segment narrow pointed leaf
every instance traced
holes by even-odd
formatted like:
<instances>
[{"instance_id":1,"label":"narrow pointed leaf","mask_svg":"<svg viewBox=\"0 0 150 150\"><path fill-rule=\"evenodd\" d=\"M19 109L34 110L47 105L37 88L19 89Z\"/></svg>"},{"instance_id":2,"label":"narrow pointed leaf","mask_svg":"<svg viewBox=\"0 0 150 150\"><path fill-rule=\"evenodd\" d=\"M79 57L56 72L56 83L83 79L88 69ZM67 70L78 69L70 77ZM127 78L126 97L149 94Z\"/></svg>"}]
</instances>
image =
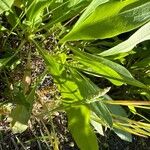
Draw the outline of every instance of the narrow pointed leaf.
<instances>
[{"instance_id":1,"label":"narrow pointed leaf","mask_svg":"<svg viewBox=\"0 0 150 150\"><path fill-rule=\"evenodd\" d=\"M113 124L112 119L110 112L106 106L107 105L103 104L103 102L99 100L100 101L94 102L89 105L92 111L103 121L110 127L112 127Z\"/></svg>"},{"instance_id":2,"label":"narrow pointed leaf","mask_svg":"<svg viewBox=\"0 0 150 150\"><path fill-rule=\"evenodd\" d=\"M85 11L81 16L77 22L74 27L77 26L86 20L90 14L92 14L98 6L105 3L109 1L110 0L93 0L90 4L86 9Z\"/></svg>"},{"instance_id":3,"label":"narrow pointed leaf","mask_svg":"<svg viewBox=\"0 0 150 150\"><path fill-rule=\"evenodd\" d=\"M94 76L94 73L97 77L99 74L100 78L102 75L103 77L107 76L106 78L112 82L112 83L117 85L121 85L124 83L125 83L139 87L144 88L149 88L143 84L135 79L134 78L127 69L120 65L114 62L109 60L102 57L97 56L81 51L80 50L69 45L68 46L74 53L75 54L74 59L78 61L81 65L77 66L77 68L82 69L84 70L82 71L91 72ZM83 67L80 67L81 66Z\"/></svg>"},{"instance_id":4,"label":"narrow pointed leaf","mask_svg":"<svg viewBox=\"0 0 150 150\"><path fill-rule=\"evenodd\" d=\"M112 114L114 114L124 117L128 117L126 111L123 109L124 108L118 105L106 105L109 109ZM117 128L113 127L113 131L123 140L130 142L132 141L132 137L131 133L125 131L120 129L121 128ZM115 102L115 101L111 99L107 94L106 96L105 94L104 99L108 99L103 102L109 102L110 101Z\"/></svg>"},{"instance_id":5,"label":"narrow pointed leaf","mask_svg":"<svg viewBox=\"0 0 150 150\"><path fill-rule=\"evenodd\" d=\"M149 22L143 26L138 30L127 40L112 48L99 54L99 55L104 56L109 56L118 54L128 52L132 50L136 45L144 41L149 40L150 40L150 22Z\"/></svg>"}]
</instances>

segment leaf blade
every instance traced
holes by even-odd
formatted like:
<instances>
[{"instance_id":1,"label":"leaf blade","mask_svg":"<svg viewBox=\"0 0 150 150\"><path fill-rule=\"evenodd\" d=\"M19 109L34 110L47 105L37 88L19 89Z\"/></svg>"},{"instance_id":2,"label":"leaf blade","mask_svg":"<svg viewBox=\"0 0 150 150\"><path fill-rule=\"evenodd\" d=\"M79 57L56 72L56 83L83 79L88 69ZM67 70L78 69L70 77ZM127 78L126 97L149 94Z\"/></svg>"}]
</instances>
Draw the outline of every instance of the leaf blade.
<instances>
[{"instance_id":1,"label":"leaf blade","mask_svg":"<svg viewBox=\"0 0 150 150\"><path fill-rule=\"evenodd\" d=\"M142 25L150 20L150 2L147 0L145 0L142 2L135 0L128 0L124 1L111 1L99 6L83 23L76 26L59 42L75 41L78 40L88 40L101 39L110 38L120 34L126 32L130 31Z\"/></svg>"}]
</instances>

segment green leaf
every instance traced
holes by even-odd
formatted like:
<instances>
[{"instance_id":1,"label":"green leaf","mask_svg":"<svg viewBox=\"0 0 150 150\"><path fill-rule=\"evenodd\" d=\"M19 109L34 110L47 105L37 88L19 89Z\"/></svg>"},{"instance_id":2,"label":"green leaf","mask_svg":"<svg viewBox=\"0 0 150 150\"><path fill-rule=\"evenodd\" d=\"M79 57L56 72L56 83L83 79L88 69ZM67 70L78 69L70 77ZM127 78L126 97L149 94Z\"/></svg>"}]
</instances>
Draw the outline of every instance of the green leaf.
<instances>
[{"instance_id":1,"label":"green leaf","mask_svg":"<svg viewBox=\"0 0 150 150\"><path fill-rule=\"evenodd\" d=\"M125 53L130 51L138 44L144 41L149 40L150 40L150 22L149 22L143 26L133 34L130 38L114 47L99 54L101 56L107 56L114 55L122 53Z\"/></svg>"},{"instance_id":2,"label":"green leaf","mask_svg":"<svg viewBox=\"0 0 150 150\"><path fill-rule=\"evenodd\" d=\"M12 56L0 59L0 70L4 68L14 57L15 59L16 54L15 54Z\"/></svg>"},{"instance_id":3,"label":"green leaf","mask_svg":"<svg viewBox=\"0 0 150 150\"><path fill-rule=\"evenodd\" d=\"M110 0L93 0L90 4L86 9L77 22L74 27L79 25L81 23L85 21L89 15L93 13L98 6L105 3L109 1Z\"/></svg>"},{"instance_id":4,"label":"green leaf","mask_svg":"<svg viewBox=\"0 0 150 150\"><path fill-rule=\"evenodd\" d=\"M9 58L2 58L4 59L0 59L0 69L6 65L9 60Z\"/></svg>"},{"instance_id":5,"label":"green leaf","mask_svg":"<svg viewBox=\"0 0 150 150\"><path fill-rule=\"evenodd\" d=\"M14 9L13 8L13 12L11 12L8 14L7 15L7 20L9 24L13 27L14 27L20 22L22 22L18 20L20 19L18 18L16 13Z\"/></svg>"},{"instance_id":6,"label":"green leaf","mask_svg":"<svg viewBox=\"0 0 150 150\"><path fill-rule=\"evenodd\" d=\"M83 99L90 95L95 93L97 90L93 88L92 84L91 86L87 79L85 78L83 78L79 73L74 70L67 70L71 73L66 73L68 72L64 71L59 78L55 78L56 82L57 83L61 93L63 105L68 107L64 110L66 110L68 118L69 128L78 146L81 150L97 150L98 148L96 137L90 126L90 112L89 108L83 105L80 105L80 100L82 104ZM79 105L78 106L74 106L74 103L79 101ZM70 107L71 103L73 105ZM78 129L78 133L77 131Z\"/></svg>"},{"instance_id":7,"label":"green leaf","mask_svg":"<svg viewBox=\"0 0 150 150\"><path fill-rule=\"evenodd\" d=\"M67 109L68 121L68 127L72 134L79 148L79 149L84 150L98 150L98 144L96 138L96 136L92 130L90 126L90 113L89 109L86 106L82 105L80 106L75 106L68 110Z\"/></svg>"},{"instance_id":8,"label":"green leaf","mask_svg":"<svg viewBox=\"0 0 150 150\"><path fill-rule=\"evenodd\" d=\"M4 12L5 11L6 11L10 10L12 5L14 2L14 0L0 0L0 14Z\"/></svg>"},{"instance_id":9,"label":"green leaf","mask_svg":"<svg viewBox=\"0 0 150 150\"><path fill-rule=\"evenodd\" d=\"M32 1L31 0L28 2L29 8L28 6L28 10L26 14L27 18L27 22L30 22L28 23L33 29L35 26L39 26L42 20L43 15L45 7L46 8L48 8L49 4L50 6L51 1L44 0L40 0Z\"/></svg>"},{"instance_id":10,"label":"green leaf","mask_svg":"<svg viewBox=\"0 0 150 150\"><path fill-rule=\"evenodd\" d=\"M54 0L49 7L50 11L52 14L50 21L43 26L42 29L44 28L48 28L48 29L54 25L55 24L59 22L62 22L68 19L73 17L78 14L88 5L91 0L82 0L78 1L80 0L74 1L70 0L56 1Z\"/></svg>"},{"instance_id":11,"label":"green leaf","mask_svg":"<svg viewBox=\"0 0 150 150\"><path fill-rule=\"evenodd\" d=\"M92 125L100 135L104 136L104 132L101 124L91 119L91 123Z\"/></svg>"},{"instance_id":12,"label":"green leaf","mask_svg":"<svg viewBox=\"0 0 150 150\"><path fill-rule=\"evenodd\" d=\"M104 122L110 127L112 127L113 124L112 119L110 112L106 106L100 99L99 101L91 103L89 104L91 105L89 105L92 111Z\"/></svg>"},{"instance_id":13,"label":"green leaf","mask_svg":"<svg viewBox=\"0 0 150 150\"><path fill-rule=\"evenodd\" d=\"M116 134L123 140L130 142L132 142L132 135L129 133L119 129L115 128L113 129Z\"/></svg>"},{"instance_id":14,"label":"green leaf","mask_svg":"<svg viewBox=\"0 0 150 150\"><path fill-rule=\"evenodd\" d=\"M133 70L135 68L139 68L137 69L142 68L144 69L144 67L150 67L150 57L146 57L148 58L145 58L140 61L139 61L132 66Z\"/></svg>"},{"instance_id":15,"label":"green leaf","mask_svg":"<svg viewBox=\"0 0 150 150\"><path fill-rule=\"evenodd\" d=\"M22 41L21 43L14 54L11 56L10 55L6 55L4 58L0 59L0 71L2 69L10 62L15 58L23 45L24 45L25 41ZM2 57L3 57L3 56L2 55ZM12 63L13 63L13 62L12 61Z\"/></svg>"},{"instance_id":16,"label":"green leaf","mask_svg":"<svg viewBox=\"0 0 150 150\"><path fill-rule=\"evenodd\" d=\"M28 125L27 125L29 117L30 117L30 115L27 108L23 105L17 105L13 111L12 111L10 116L12 119L11 124L12 132L15 133L21 133L27 129Z\"/></svg>"},{"instance_id":17,"label":"green leaf","mask_svg":"<svg viewBox=\"0 0 150 150\"><path fill-rule=\"evenodd\" d=\"M150 20L150 1L148 0L142 0L144 1L136 0L126 0L122 1L111 1L103 4L96 8L96 9L86 20L81 22L81 23L74 26L74 27L60 42L72 41L77 40L88 40L101 39L110 38L120 34L126 32L130 31L142 25Z\"/></svg>"},{"instance_id":18,"label":"green leaf","mask_svg":"<svg viewBox=\"0 0 150 150\"><path fill-rule=\"evenodd\" d=\"M7 28L6 28L0 24L0 33L4 31L7 31Z\"/></svg>"},{"instance_id":19,"label":"green leaf","mask_svg":"<svg viewBox=\"0 0 150 150\"><path fill-rule=\"evenodd\" d=\"M77 60L78 63L79 61L79 65L77 65L73 66L84 71L87 73L97 76L106 78L112 82L112 83L117 85L121 85L124 83L125 83L139 87L143 88L147 88L144 84L140 82L135 79L134 78L127 69L120 65L114 62L109 60L102 57L97 56L81 51L80 50L73 47L69 45L67 46L72 50L75 55L74 57L73 55L73 59Z\"/></svg>"},{"instance_id":20,"label":"green leaf","mask_svg":"<svg viewBox=\"0 0 150 150\"><path fill-rule=\"evenodd\" d=\"M108 107L111 113L122 117L128 117L126 111L123 109L124 108L118 105L107 105L109 104L105 105ZM117 128L113 127L113 131L123 140L131 142L132 140L132 135L129 133L120 129L121 128ZM104 99L107 100L112 100L110 96L106 95L104 95Z\"/></svg>"},{"instance_id":21,"label":"green leaf","mask_svg":"<svg viewBox=\"0 0 150 150\"><path fill-rule=\"evenodd\" d=\"M62 60L55 56L50 54L44 50L42 50L36 42L34 42L36 45L40 53L43 57L47 66L47 68L52 76L53 76L56 84L57 84L61 94L63 106L67 113L68 118L69 128L78 146L81 150L98 150L98 145L95 134L94 133L91 128L90 123L90 111L88 107L83 105L82 102L84 102L85 98L96 93L97 89L82 75L75 70L71 69L65 68L65 61L63 58ZM80 132L75 132L78 130ZM75 103L78 102L78 104Z\"/></svg>"},{"instance_id":22,"label":"green leaf","mask_svg":"<svg viewBox=\"0 0 150 150\"><path fill-rule=\"evenodd\" d=\"M12 118L11 125L13 133L21 133L25 131L27 129L28 125L28 121L30 118L32 110L34 100L35 92L35 91L37 84L31 91L27 97L24 96L26 95L21 94L23 95L19 95L21 96L19 97L22 102L23 100L25 104L23 106L23 102L20 106L20 104L17 104L15 108L12 111L10 115L10 118ZM30 105L25 105L26 103Z\"/></svg>"}]
</instances>

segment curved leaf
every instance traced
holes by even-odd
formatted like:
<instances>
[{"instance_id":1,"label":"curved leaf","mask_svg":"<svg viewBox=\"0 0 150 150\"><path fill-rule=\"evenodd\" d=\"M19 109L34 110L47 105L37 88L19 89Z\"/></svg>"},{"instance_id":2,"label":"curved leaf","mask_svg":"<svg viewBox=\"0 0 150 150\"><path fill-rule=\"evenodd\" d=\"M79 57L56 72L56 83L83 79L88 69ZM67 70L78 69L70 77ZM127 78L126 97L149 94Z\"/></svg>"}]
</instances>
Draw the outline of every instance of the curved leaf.
<instances>
[{"instance_id":1,"label":"curved leaf","mask_svg":"<svg viewBox=\"0 0 150 150\"><path fill-rule=\"evenodd\" d=\"M72 50L75 55L73 58L73 59L77 60L80 64L76 66L75 67L84 71L87 73L97 76L101 77L102 76L107 79L111 81L112 83L117 85L121 85L124 83L125 83L139 87L144 88L148 88L147 86L140 82L135 79L134 78L127 69L120 65L114 62L109 60L102 57L97 56L81 51L78 49L69 45L67 46Z\"/></svg>"},{"instance_id":2,"label":"curved leaf","mask_svg":"<svg viewBox=\"0 0 150 150\"><path fill-rule=\"evenodd\" d=\"M148 0L143 0L142 2L139 0L127 0L123 1L111 1L101 5L84 21L73 28L60 42L72 41L77 40L88 40L101 39L110 38L120 34L134 29L142 25L150 20L150 1Z\"/></svg>"},{"instance_id":3,"label":"curved leaf","mask_svg":"<svg viewBox=\"0 0 150 150\"><path fill-rule=\"evenodd\" d=\"M16 106L12 111L10 115L11 119L12 117L11 125L13 133L21 133L27 129L28 125L28 121L30 118L30 117L32 110L34 100L36 85L31 91L27 97L24 97L26 96L22 94L20 97L18 97L20 101L22 100L23 102L28 104L29 105L21 104L23 105L17 104Z\"/></svg>"},{"instance_id":4,"label":"curved leaf","mask_svg":"<svg viewBox=\"0 0 150 150\"><path fill-rule=\"evenodd\" d=\"M103 104L103 103L100 99L99 101L91 103L90 102L90 107L93 112L104 122L110 127L112 127L113 124L112 119L110 112L105 104Z\"/></svg>"},{"instance_id":5,"label":"curved leaf","mask_svg":"<svg viewBox=\"0 0 150 150\"><path fill-rule=\"evenodd\" d=\"M89 15L93 13L98 6L105 3L109 1L110 0L93 0L90 4L86 9L85 11L81 16L77 22L74 27L86 20Z\"/></svg>"},{"instance_id":6,"label":"curved leaf","mask_svg":"<svg viewBox=\"0 0 150 150\"><path fill-rule=\"evenodd\" d=\"M115 55L118 54L128 52L133 49L136 45L144 41L149 40L150 40L150 22L149 22L143 26L138 30L127 40L123 42L112 48L101 53L98 55L105 56Z\"/></svg>"}]
</instances>

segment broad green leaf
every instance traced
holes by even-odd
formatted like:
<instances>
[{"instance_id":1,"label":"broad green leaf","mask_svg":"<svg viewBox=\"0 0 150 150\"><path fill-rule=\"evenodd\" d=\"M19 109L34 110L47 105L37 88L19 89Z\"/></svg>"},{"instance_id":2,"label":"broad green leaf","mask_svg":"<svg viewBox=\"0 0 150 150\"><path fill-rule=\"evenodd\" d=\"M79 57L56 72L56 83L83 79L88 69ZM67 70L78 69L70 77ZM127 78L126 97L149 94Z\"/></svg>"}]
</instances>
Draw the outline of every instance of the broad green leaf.
<instances>
[{"instance_id":1,"label":"broad green leaf","mask_svg":"<svg viewBox=\"0 0 150 150\"><path fill-rule=\"evenodd\" d=\"M119 105L106 105L109 109L112 114L119 115L123 117L127 117L126 111Z\"/></svg>"},{"instance_id":2,"label":"broad green leaf","mask_svg":"<svg viewBox=\"0 0 150 150\"><path fill-rule=\"evenodd\" d=\"M123 1L111 1L103 4L96 8L96 10L84 21L73 28L60 42L72 41L77 40L88 40L101 39L110 38L120 34L126 32L130 31L142 25L150 20L150 1L148 0L142 0L144 1L136 0L125 0Z\"/></svg>"},{"instance_id":3,"label":"broad green leaf","mask_svg":"<svg viewBox=\"0 0 150 150\"><path fill-rule=\"evenodd\" d=\"M12 118L11 124L11 128L13 133L21 133L25 131L27 129L28 125L28 121L30 117L30 113L32 112L29 112L29 108L24 105L21 105L17 104L16 106L12 111L10 115L11 120Z\"/></svg>"},{"instance_id":4,"label":"broad green leaf","mask_svg":"<svg viewBox=\"0 0 150 150\"><path fill-rule=\"evenodd\" d=\"M103 77L108 79L109 80L113 83L117 85L121 85L124 83L125 83L139 87L143 88L147 88L145 85L135 79L134 78L127 69L120 65L114 62L104 58L97 56L81 51L80 50L73 47L69 45L67 46L72 50L75 55L74 54L73 59L77 60L78 63L79 61L79 65L75 65L74 67L75 67L93 75L100 76L100 77L103 76Z\"/></svg>"},{"instance_id":5,"label":"broad green leaf","mask_svg":"<svg viewBox=\"0 0 150 150\"><path fill-rule=\"evenodd\" d=\"M91 103L89 105L90 109L94 112L106 123L110 126L112 126L112 119L110 114L109 111L105 105L100 102L99 103L97 102L92 102L92 96L97 94L99 92L101 93L102 90L98 91L99 89L100 88L96 87L89 81L84 77L74 71L70 71L71 75L70 76L66 74L62 74L63 78L64 79L60 82L63 82L63 84L59 84L60 88L60 90L63 100L65 107L67 104L67 103L71 104L71 102L79 101L87 99L87 102L90 98L91 99ZM94 101L94 97L93 100Z\"/></svg>"},{"instance_id":6,"label":"broad green leaf","mask_svg":"<svg viewBox=\"0 0 150 150\"><path fill-rule=\"evenodd\" d=\"M125 41L114 47L99 54L99 55L103 56L107 56L114 55L127 52L131 51L136 45L144 41L149 40L150 40L150 22L149 22L143 26L133 34L130 38Z\"/></svg>"},{"instance_id":7,"label":"broad green leaf","mask_svg":"<svg viewBox=\"0 0 150 150\"><path fill-rule=\"evenodd\" d=\"M96 140L96 136L92 130L90 126L90 112L88 108L86 106L82 105L81 106L77 106L71 107L68 111L67 109L68 121L68 127L72 134L79 148L79 149L84 150L98 150L98 144Z\"/></svg>"},{"instance_id":8,"label":"broad green leaf","mask_svg":"<svg viewBox=\"0 0 150 150\"><path fill-rule=\"evenodd\" d=\"M61 93L62 98L64 107L65 106L67 106L66 113L67 111L68 121L68 126L78 146L81 150L86 150L88 149L93 150L97 150L98 148L96 137L90 126L90 112L89 108L83 105L81 105L69 107L68 106L73 105L73 103L78 101L82 103L85 97L89 96L92 92L93 95L95 93L95 89L92 89L90 83L85 80L79 74L72 70L70 70L70 73L63 72L59 78L55 78ZM80 132L75 132L78 130Z\"/></svg>"},{"instance_id":9,"label":"broad green leaf","mask_svg":"<svg viewBox=\"0 0 150 150\"><path fill-rule=\"evenodd\" d=\"M79 101L87 99L87 102L90 98L91 99L91 103L89 105L90 109L94 112L106 123L111 127L112 125L112 119L108 109L107 108L104 103L99 102L92 102L92 96L97 94L99 92L101 93L102 90L98 91L100 89L94 85L84 77L80 76L80 74L78 74L74 71L71 71L71 75L62 74L62 75L65 80L62 81L60 81L64 83L61 85L59 84L62 97L65 100L63 100L65 107L67 104L67 103L71 104L71 102ZM94 97L93 100L94 101Z\"/></svg>"},{"instance_id":10,"label":"broad green leaf","mask_svg":"<svg viewBox=\"0 0 150 150\"><path fill-rule=\"evenodd\" d=\"M30 117L29 111L25 106L21 105L18 105L14 108L16 109L13 109L10 116L12 119L11 124L12 132L15 133L21 133L27 129L28 125L27 125L29 117Z\"/></svg>"},{"instance_id":11,"label":"broad green leaf","mask_svg":"<svg viewBox=\"0 0 150 150\"><path fill-rule=\"evenodd\" d=\"M32 110L34 100L35 92L35 91L37 84L31 91L27 97L24 96L26 95L22 95L18 98L20 98L20 101L24 101L30 105L17 104L15 108L12 111L10 115L11 119L12 117L11 125L13 133L21 133L27 129L28 125L28 121L30 118L30 117Z\"/></svg>"},{"instance_id":12,"label":"broad green leaf","mask_svg":"<svg viewBox=\"0 0 150 150\"><path fill-rule=\"evenodd\" d=\"M6 11L10 10L12 5L14 2L14 0L0 0L0 14L4 12L5 11Z\"/></svg>"}]
</instances>

